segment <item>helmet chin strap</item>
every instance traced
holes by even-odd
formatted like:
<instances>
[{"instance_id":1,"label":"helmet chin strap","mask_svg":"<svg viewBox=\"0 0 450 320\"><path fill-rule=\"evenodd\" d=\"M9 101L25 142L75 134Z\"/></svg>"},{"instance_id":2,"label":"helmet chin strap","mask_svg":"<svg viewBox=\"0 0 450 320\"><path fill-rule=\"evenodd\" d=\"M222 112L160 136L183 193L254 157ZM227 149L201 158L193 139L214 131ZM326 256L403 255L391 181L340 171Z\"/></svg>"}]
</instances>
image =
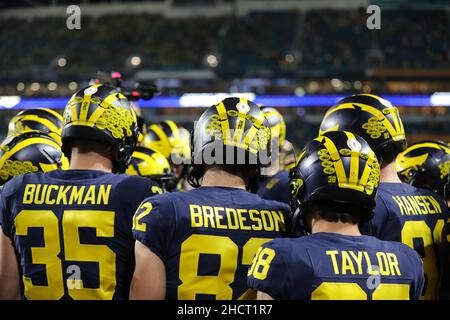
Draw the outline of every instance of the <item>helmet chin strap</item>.
<instances>
[{"instance_id":1,"label":"helmet chin strap","mask_svg":"<svg viewBox=\"0 0 450 320\"><path fill-rule=\"evenodd\" d=\"M306 214L305 210L304 205L300 200L296 200L296 205L292 207L296 209L292 213L292 230L290 230L291 235L295 237L299 237L302 236L307 235L312 232L311 231L307 225L306 218Z\"/></svg>"}]
</instances>

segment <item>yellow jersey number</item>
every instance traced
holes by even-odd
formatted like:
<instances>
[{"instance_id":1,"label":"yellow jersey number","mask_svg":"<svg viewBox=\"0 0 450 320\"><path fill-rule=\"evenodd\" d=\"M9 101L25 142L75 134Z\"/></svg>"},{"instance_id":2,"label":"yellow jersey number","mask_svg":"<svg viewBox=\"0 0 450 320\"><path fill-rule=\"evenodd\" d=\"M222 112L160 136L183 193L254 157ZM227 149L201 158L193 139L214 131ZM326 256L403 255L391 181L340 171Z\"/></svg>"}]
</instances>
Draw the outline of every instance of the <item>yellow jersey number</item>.
<instances>
[{"instance_id":1,"label":"yellow jersey number","mask_svg":"<svg viewBox=\"0 0 450 320\"><path fill-rule=\"evenodd\" d=\"M445 222L443 219L438 219L433 232L424 220L416 221L406 221L402 229L401 234L402 243L403 243L414 249L422 249L423 255L421 256L423 263L424 271L427 281L425 291L423 294L422 299L428 300L432 299L436 299L437 292L437 288L439 273L434 245L441 242L442 232ZM423 244L423 248L414 248L414 239L422 239Z\"/></svg>"},{"instance_id":2,"label":"yellow jersey number","mask_svg":"<svg viewBox=\"0 0 450 320\"><path fill-rule=\"evenodd\" d=\"M250 266L254 255L258 247L273 239L267 238L250 238L242 248L239 248L229 237L221 236L193 234L182 243L181 248L179 268L179 276L182 283L178 288L178 299L183 300L194 300L197 294L208 294L215 295L217 300L231 300L233 297L233 292L230 286L234 281L235 275L238 265L239 250L242 250L242 259L241 264ZM216 276L198 276L199 260L201 254L209 254L220 255L221 262L219 271ZM240 300L247 299L254 299L256 296L254 291L249 289L239 297Z\"/></svg>"},{"instance_id":3,"label":"yellow jersey number","mask_svg":"<svg viewBox=\"0 0 450 320\"><path fill-rule=\"evenodd\" d=\"M116 255L107 245L81 244L78 229L82 227L95 228L97 237L113 237L115 213L111 211L89 210L66 210L63 215L62 222L62 229L64 244L65 261L94 262L99 264L100 288L84 288L82 279L67 279L68 294L74 299L86 300L97 299L112 299L116 285ZM52 210L23 210L15 217L16 235L21 236L27 236L30 228L43 228L44 247L31 247L31 254L32 264L45 265L47 286L34 285L29 277L23 276L25 298L29 299L42 300L56 300L62 298L64 291L62 260L58 257L61 251L59 220Z\"/></svg>"}]
</instances>

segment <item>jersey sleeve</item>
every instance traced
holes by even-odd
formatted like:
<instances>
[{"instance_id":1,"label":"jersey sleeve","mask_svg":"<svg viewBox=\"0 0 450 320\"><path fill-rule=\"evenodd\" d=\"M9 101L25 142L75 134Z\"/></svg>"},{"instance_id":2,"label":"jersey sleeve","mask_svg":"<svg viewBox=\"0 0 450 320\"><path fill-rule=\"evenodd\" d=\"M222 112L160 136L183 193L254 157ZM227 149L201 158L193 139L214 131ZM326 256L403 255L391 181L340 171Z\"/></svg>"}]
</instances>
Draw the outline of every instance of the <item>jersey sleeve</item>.
<instances>
[{"instance_id":1,"label":"jersey sleeve","mask_svg":"<svg viewBox=\"0 0 450 320\"><path fill-rule=\"evenodd\" d=\"M423 291L425 283L425 279L423 267L423 262L415 250L408 248L411 252L411 255L412 265L414 269L414 286L411 299L415 300L419 300L421 298Z\"/></svg>"},{"instance_id":2,"label":"jersey sleeve","mask_svg":"<svg viewBox=\"0 0 450 320\"><path fill-rule=\"evenodd\" d=\"M159 194L163 193L160 187L154 181L150 179L137 176L130 176L122 182L119 191L120 195L127 199L128 204L133 213L137 209L144 199Z\"/></svg>"},{"instance_id":3,"label":"jersey sleeve","mask_svg":"<svg viewBox=\"0 0 450 320\"><path fill-rule=\"evenodd\" d=\"M171 240L173 236L176 225L174 208L173 204L162 201L161 196L155 196L145 200L138 208L133 218L133 237L147 247L154 253L165 263L167 259L167 254Z\"/></svg>"},{"instance_id":4,"label":"jersey sleeve","mask_svg":"<svg viewBox=\"0 0 450 320\"><path fill-rule=\"evenodd\" d=\"M270 295L273 299L284 299L289 291L290 287L289 272L285 263L284 251L281 245L277 243L277 239L264 244L260 247L256 253L252 264L248 272L248 278L247 283L249 287L257 291L260 291Z\"/></svg>"},{"instance_id":5,"label":"jersey sleeve","mask_svg":"<svg viewBox=\"0 0 450 320\"><path fill-rule=\"evenodd\" d=\"M13 228L14 228L13 223L13 218L11 215L10 203L9 199L12 194L16 191L21 184L23 180L23 176L17 176L12 179L0 188L0 226L4 234L8 237L12 239L14 233Z\"/></svg>"},{"instance_id":6,"label":"jersey sleeve","mask_svg":"<svg viewBox=\"0 0 450 320\"><path fill-rule=\"evenodd\" d=\"M7 209L6 211L5 200L2 195L1 191L3 188L3 186L1 186L0 189L0 226L3 232L6 236L11 237L9 230L10 230L9 225L8 227L9 223L6 215Z\"/></svg>"}]
</instances>

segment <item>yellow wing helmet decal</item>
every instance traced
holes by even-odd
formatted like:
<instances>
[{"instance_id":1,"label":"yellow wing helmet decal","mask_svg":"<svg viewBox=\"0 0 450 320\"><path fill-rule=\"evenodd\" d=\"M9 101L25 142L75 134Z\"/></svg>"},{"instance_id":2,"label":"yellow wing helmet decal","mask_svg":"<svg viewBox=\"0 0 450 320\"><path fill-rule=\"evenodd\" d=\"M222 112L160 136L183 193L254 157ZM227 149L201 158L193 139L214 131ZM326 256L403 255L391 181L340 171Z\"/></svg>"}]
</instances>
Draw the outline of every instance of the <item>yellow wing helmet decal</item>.
<instances>
[{"instance_id":1,"label":"yellow wing helmet decal","mask_svg":"<svg viewBox=\"0 0 450 320\"><path fill-rule=\"evenodd\" d=\"M38 172L39 168L33 165L32 162L28 161L22 161L16 160L6 159L3 163L0 169L0 178L5 181L12 177L23 174L28 173Z\"/></svg>"},{"instance_id":2,"label":"yellow wing helmet decal","mask_svg":"<svg viewBox=\"0 0 450 320\"><path fill-rule=\"evenodd\" d=\"M40 131L36 128L32 128L26 125L26 123L38 123L42 125L49 130L43 132L48 134L61 145L61 136L62 128L50 120L40 116L36 114L25 114L23 115L19 115L12 118L8 126L8 131L7 135L17 135L25 132L32 131ZM39 108L35 110L44 110L58 119L62 124L63 118L60 114L53 110L46 108Z\"/></svg>"},{"instance_id":3,"label":"yellow wing helmet decal","mask_svg":"<svg viewBox=\"0 0 450 320\"><path fill-rule=\"evenodd\" d=\"M60 150L60 146L56 143L58 142L45 138L41 138L36 137L27 139L20 142L11 148L4 145L0 147L3 153L0 158L0 178L5 181L15 176L27 173L32 173L40 171L44 171L44 172L58 169L58 164L46 164L40 163L39 167L35 165L30 161L24 161L9 159L14 156L14 154L27 147L34 144L44 144L49 145L58 150ZM68 168L68 161L66 164Z\"/></svg>"},{"instance_id":4,"label":"yellow wing helmet decal","mask_svg":"<svg viewBox=\"0 0 450 320\"><path fill-rule=\"evenodd\" d=\"M136 169L134 165L130 164L125 173L132 175L149 176L162 175L166 174L170 172L170 165L167 159L161 154L156 152L150 156L150 155L139 151L135 151L132 156L133 158L138 160L137 167Z\"/></svg>"},{"instance_id":5,"label":"yellow wing helmet decal","mask_svg":"<svg viewBox=\"0 0 450 320\"><path fill-rule=\"evenodd\" d=\"M173 150L183 143L180 131L176 123L171 120L167 120L163 122L170 127L171 134L168 136L163 129L160 124L153 124L149 126L148 131L144 138L142 145L145 147L155 150L162 154L168 159L169 159L172 153L179 150ZM155 140L152 135L155 135L158 139Z\"/></svg>"},{"instance_id":6,"label":"yellow wing helmet decal","mask_svg":"<svg viewBox=\"0 0 450 320\"><path fill-rule=\"evenodd\" d=\"M216 140L222 140L224 145L239 147L248 151L256 155L261 150L266 150L268 146L270 138L270 129L262 124L266 118L264 114L261 110L256 117L248 114L250 107L246 99L240 98L239 102L236 106L236 110L227 110L222 102L216 105L217 114L211 115L210 120L211 120L206 129L206 135L210 136L214 136ZM237 117L236 125L234 128L230 128L229 118L234 118ZM251 128L245 132L245 126L247 121L251 121L253 124Z\"/></svg>"},{"instance_id":7,"label":"yellow wing helmet decal","mask_svg":"<svg viewBox=\"0 0 450 320\"><path fill-rule=\"evenodd\" d=\"M409 154L415 150L425 148L429 148L433 149L442 150L450 154L450 148L446 148L439 144L431 142L422 142L424 143L419 143L412 145L405 150L397 156L395 163L397 173L404 176L406 178L408 178L408 172L413 168L417 170L417 168L425 163L429 156L428 152L417 156L409 156Z\"/></svg>"},{"instance_id":8,"label":"yellow wing helmet decal","mask_svg":"<svg viewBox=\"0 0 450 320\"><path fill-rule=\"evenodd\" d=\"M359 108L364 111L373 115L361 126L372 139L379 139L382 135L384 139L392 139L395 141L403 140L406 138L403 124L400 118L398 108L393 106L389 101L375 95L367 94L361 94L364 96L368 96L379 101L384 107L382 111L372 106L359 102L350 102L341 104L329 110L324 116L324 120L333 113L339 110L346 109L354 109ZM339 129L339 123L334 126L324 131L320 130L319 133L321 135L326 132L331 131L335 131ZM392 118L393 123L390 122L387 116Z\"/></svg>"},{"instance_id":9,"label":"yellow wing helmet decal","mask_svg":"<svg viewBox=\"0 0 450 320\"><path fill-rule=\"evenodd\" d=\"M317 152L323 168L323 172L328 176L328 183L333 184L338 184L340 188L353 189L371 195L379 183L379 178L380 170L377 158L372 150L367 154L361 152L361 146L353 134L349 132L345 132L348 139L348 148L344 148L338 149L331 139L325 136L318 136L315 140L322 142L324 147ZM347 174L341 157L350 157L350 168L348 175ZM364 167L360 168L360 158L366 161Z\"/></svg>"}]
</instances>

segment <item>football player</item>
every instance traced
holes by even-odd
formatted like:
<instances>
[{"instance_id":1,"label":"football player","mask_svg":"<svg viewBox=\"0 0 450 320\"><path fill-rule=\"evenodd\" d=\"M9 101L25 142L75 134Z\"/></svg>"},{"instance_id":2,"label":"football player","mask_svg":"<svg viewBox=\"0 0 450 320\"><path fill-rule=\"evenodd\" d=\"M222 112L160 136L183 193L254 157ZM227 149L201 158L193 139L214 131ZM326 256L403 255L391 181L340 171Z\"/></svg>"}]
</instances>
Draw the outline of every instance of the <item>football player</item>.
<instances>
[{"instance_id":1,"label":"football player","mask_svg":"<svg viewBox=\"0 0 450 320\"><path fill-rule=\"evenodd\" d=\"M8 127L8 135L16 135L28 131L39 131L47 134L55 140L61 145L61 134L63 117L59 113L51 109L45 108L40 108L36 109L32 109L24 110L20 112L10 120Z\"/></svg>"},{"instance_id":2,"label":"football player","mask_svg":"<svg viewBox=\"0 0 450 320\"><path fill-rule=\"evenodd\" d=\"M282 203L266 200L246 190L255 189L261 166L270 164L270 131L264 114L257 105L242 98L227 98L206 110L196 124L194 131L192 163L193 168L188 179L196 189L184 192L166 193L145 200L135 214L133 234L136 240L136 266L131 288L130 299L248 299L256 297L255 292L247 289L246 274L257 248L262 244L284 234L290 207Z\"/></svg>"},{"instance_id":3,"label":"football player","mask_svg":"<svg viewBox=\"0 0 450 320\"><path fill-rule=\"evenodd\" d=\"M276 239L263 245L257 252L249 272L248 285L258 291L258 299L333 300L403 300L420 298L424 282L422 263L417 253L406 245L398 242L383 241L370 236L362 236L357 223L368 220L373 214L380 175L379 163L374 153L365 140L355 134L342 131L326 132L308 144L301 154L298 162L291 175L293 223L296 230L310 235L293 239Z\"/></svg>"},{"instance_id":4,"label":"football player","mask_svg":"<svg viewBox=\"0 0 450 320\"><path fill-rule=\"evenodd\" d=\"M437 141L423 141L412 145L399 155L397 156L396 163L397 172L402 181L409 183L414 186L432 190L448 201L450 197L450 190L447 185L449 177L450 157L450 149L447 144ZM441 281L439 291L439 298L444 299L450 299L450 258L448 235L450 234L448 222L442 230L442 234L432 234L435 239L442 239L442 244L439 249L439 254L437 258L441 265Z\"/></svg>"},{"instance_id":5,"label":"football player","mask_svg":"<svg viewBox=\"0 0 450 320\"><path fill-rule=\"evenodd\" d=\"M263 108L262 110L267 118L271 132L272 142L271 141L272 151L271 155L272 157L272 162L270 168L265 168L259 182L257 191L258 195L264 199L280 201L289 204L289 175L288 171L284 169L284 164L281 158L283 145L286 134L286 125L283 117L275 108Z\"/></svg>"},{"instance_id":6,"label":"football player","mask_svg":"<svg viewBox=\"0 0 450 320\"><path fill-rule=\"evenodd\" d=\"M403 152L396 157L396 169L400 179L404 182L417 187L433 190L444 198L446 197L444 187L447 182L450 160L450 147L445 143L437 141L424 141L413 144Z\"/></svg>"},{"instance_id":7,"label":"football player","mask_svg":"<svg viewBox=\"0 0 450 320\"><path fill-rule=\"evenodd\" d=\"M154 191L156 193L161 193L166 190L165 185L168 181L173 180L174 176L170 165L167 159L163 155L156 151L149 148L137 146L133 153L130 164L125 172L130 175L137 175L151 179L159 184L159 188L155 186Z\"/></svg>"},{"instance_id":8,"label":"football player","mask_svg":"<svg viewBox=\"0 0 450 320\"><path fill-rule=\"evenodd\" d=\"M160 123L151 125L148 129L142 145L157 151L164 155L169 160L176 179L173 180L166 184L167 191L175 191L182 190L180 185L185 179L187 174L188 160L190 160L190 136L187 130L179 126L173 120L167 120Z\"/></svg>"},{"instance_id":9,"label":"football player","mask_svg":"<svg viewBox=\"0 0 450 320\"><path fill-rule=\"evenodd\" d=\"M127 299L134 265L134 241L131 230L133 212L145 198L153 194L152 189L157 184L148 179L122 174L128 166L138 134L135 114L126 98L114 88L97 84L81 90L72 96L65 109L62 136L62 148L70 161L70 170L55 170L50 172L27 174L16 177L5 184L0 199L0 299L15 299L22 296L27 299Z\"/></svg>"},{"instance_id":10,"label":"football player","mask_svg":"<svg viewBox=\"0 0 450 320\"><path fill-rule=\"evenodd\" d=\"M0 145L0 185L3 185L14 177L21 174L37 172L48 172L59 168L64 169L68 169L68 159L62 154L61 147L57 142L48 135L37 131L28 131L17 135L8 136Z\"/></svg>"},{"instance_id":11,"label":"football player","mask_svg":"<svg viewBox=\"0 0 450 320\"><path fill-rule=\"evenodd\" d=\"M423 296L424 299L432 299L436 298L439 275L436 254L436 248L441 244L441 238L433 236L441 233L447 214L446 205L441 197L430 190L415 187L401 182L397 174L395 166L395 160L398 154L405 150L407 145L403 125L397 108L385 99L371 94L358 94L343 99L328 110L321 124L320 133L336 130L343 130L352 132L359 135L368 142L379 160L381 169L381 180L374 217L369 221L361 226L361 233L374 236L382 240L387 240L403 242L416 250L423 260L426 280ZM338 172L338 177L343 176L343 172Z\"/></svg>"}]
</instances>

